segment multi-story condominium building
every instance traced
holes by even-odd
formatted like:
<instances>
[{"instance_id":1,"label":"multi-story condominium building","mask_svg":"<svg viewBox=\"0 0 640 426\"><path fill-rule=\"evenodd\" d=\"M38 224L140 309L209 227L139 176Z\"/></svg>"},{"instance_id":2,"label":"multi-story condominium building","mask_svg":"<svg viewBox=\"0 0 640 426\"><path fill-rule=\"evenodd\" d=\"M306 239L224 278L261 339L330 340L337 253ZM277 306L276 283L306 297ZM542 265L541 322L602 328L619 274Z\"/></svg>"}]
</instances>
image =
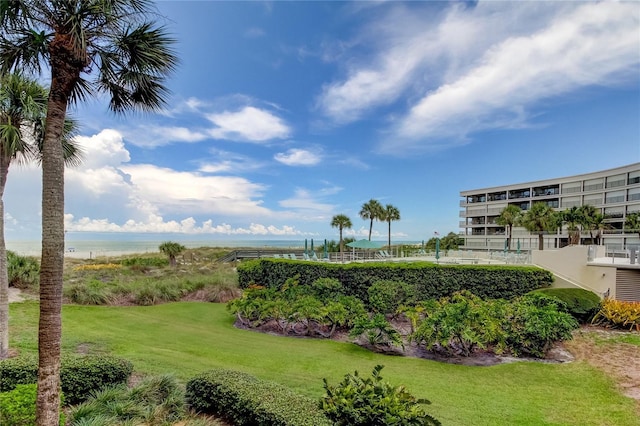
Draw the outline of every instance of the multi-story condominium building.
<instances>
[{"instance_id":1,"label":"multi-story condominium building","mask_svg":"<svg viewBox=\"0 0 640 426\"><path fill-rule=\"evenodd\" d=\"M465 241L464 248L470 250L504 250L507 232L504 226L497 225L496 220L504 208L510 205L516 205L526 212L534 203L542 202L557 210L564 210L574 206L591 205L604 214L607 225L602 235L601 244L612 250L619 250L640 245L638 232L625 229L624 225L627 215L640 211L640 163L634 163L627 166L585 174L495 187L463 191L460 194L462 198L460 205L462 209L460 213L462 234ZM538 249L538 236L531 234L523 228L514 228L512 238L512 250L516 250L516 244L521 250ZM547 232L544 236L544 248L560 248L568 245L568 234L566 228L555 232ZM582 235L582 243L590 244L590 234Z\"/></svg>"}]
</instances>

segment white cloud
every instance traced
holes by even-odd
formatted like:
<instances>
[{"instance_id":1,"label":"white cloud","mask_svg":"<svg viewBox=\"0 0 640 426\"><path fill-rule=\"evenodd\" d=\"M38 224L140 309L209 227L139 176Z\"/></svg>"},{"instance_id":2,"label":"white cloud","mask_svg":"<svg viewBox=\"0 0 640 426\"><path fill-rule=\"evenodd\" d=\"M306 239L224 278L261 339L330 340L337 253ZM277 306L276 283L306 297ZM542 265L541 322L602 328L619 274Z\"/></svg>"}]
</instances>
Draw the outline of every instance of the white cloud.
<instances>
[{"instance_id":1,"label":"white cloud","mask_svg":"<svg viewBox=\"0 0 640 426\"><path fill-rule=\"evenodd\" d=\"M309 150L293 148L294 149L290 149L283 153L279 153L275 154L274 159L279 162L289 166L312 166L318 164L322 159L322 155L318 153Z\"/></svg>"},{"instance_id":2,"label":"white cloud","mask_svg":"<svg viewBox=\"0 0 640 426\"><path fill-rule=\"evenodd\" d=\"M246 106L236 112L225 111L221 113L217 113L207 114L206 116L216 127L209 130L209 135L216 139L235 140L253 142L262 142L277 139L285 139L290 136L291 130L282 119L269 111L250 106Z\"/></svg>"},{"instance_id":3,"label":"white cloud","mask_svg":"<svg viewBox=\"0 0 640 426\"><path fill-rule=\"evenodd\" d=\"M519 127L527 124L527 109L539 101L586 86L598 84L611 84L613 76L637 71L637 66L640 61L638 31L640 24L636 8L629 4L608 3L582 5L571 14L556 18L547 28L526 37L509 38L487 51L477 66L453 82L441 86L421 99L397 125L397 134L410 141L431 138L456 136L463 137L472 132L489 128Z\"/></svg>"},{"instance_id":4,"label":"white cloud","mask_svg":"<svg viewBox=\"0 0 640 426\"><path fill-rule=\"evenodd\" d=\"M150 216L144 221L128 220L122 224L113 223L106 219L92 219L85 217L76 220L72 214L65 214L65 229L70 232L119 233L177 233L195 235L229 235L292 236L303 235L303 233L292 226L285 225L280 227L272 225L267 225L252 223L247 227L234 227L225 223L214 225L212 220L208 220L198 223L192 216L179 221L173 220L166 221L160 216Z\"/></svg>"},{"instance_id":5,"label":"white cloud","mask_svg":"<svg viewBox=\"0 0 640 426\"><path fill-rule=\"evenodd\" d=\"M140 127L126 131L127 142L136 146L150 148L164 146L174 143L178 143L182 142L191 143L199 142L210 138L206 130L196 130L178 126L140 126Z\"/></svg>"},{"instance_id":6,"label":"white cloud","mask_svg":"<svg viewBox=\"0 0 640 426\"><path fill-rule=\"evenodd\" d=\"M387 153L403 152L403 148L465 143L467 135L476 131L494 128L514 128L530 125L531 112L543 101L591 85L614 85L637 77L640 59L639 18L637 5L632 2L479 2L473 5L458 3L439 11L427 2L399 3L390 2L376 7L377 18L368 23L354 38L346 64L345 77L326 84L317 100L317 106L333 123L344 124L359 119L372 110L391 105L397 112L389 118L390 125L385 136L387 144L380 149Z\"/></svg>"}]
</instances>

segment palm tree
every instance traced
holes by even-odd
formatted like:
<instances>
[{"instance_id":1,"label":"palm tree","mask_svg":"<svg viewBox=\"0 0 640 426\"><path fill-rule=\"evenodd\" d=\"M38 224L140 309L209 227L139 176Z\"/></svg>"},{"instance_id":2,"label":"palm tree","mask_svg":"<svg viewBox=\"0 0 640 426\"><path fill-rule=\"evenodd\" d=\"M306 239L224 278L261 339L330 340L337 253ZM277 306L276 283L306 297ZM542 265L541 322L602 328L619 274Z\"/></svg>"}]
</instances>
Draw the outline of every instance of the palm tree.
<instances>
[{"instance_id":1,"label":"palm tree","mask_svg":"<svg viewBox=\"0 0 640 426\"><path fill-rule=\"evenodd\" d=\"M583 230L588 230L590 235L590 244L594 244L594 236L593 232L597 230L597 226L596 221L597 215L601 215L600 211L591 205L586 204L579 207L580 217L579 215L579 220Z\"/></svg>"},{"instance_id":2,"label":"palm tree","mask_svg":"<svg viewBox=\"0 0 640 426\"><path fill-rule=\"evenodd\" d=\"M339 230L339 235L340 239L339 240L340 250L341 254L344 250L343 245L343 229L348 229L352 227L352 223L350 218L343 214L338 214L333 217L331 223L331 227L338 228Z\"/></svg>"},{"instance_id":3,"label":"palm tree","mask_svg":"<svg viewBox=\"0 0 640 426\"><path fill-rule=\"evenodd\" d=\"M581 231L579 225L584 222L582 212L579 207L573 206L569 209L565 210L561 212L562 221L567 224L567 228L569 241L569 244L574 245L579 245L580 241L580 237Z\"/></svg>"},{"instance_id":4,"label":"palm tree","mask_svg":"<svg viewBox=\"0 0 640 426\"><path fill-rule=\"evenodd\" d=\"M636 212L628 214L627 214L624 225L625 230L627 230L633 232L637 232L639 237L640 237L640 212Z\"/></svg>"},{"instance_id":5,"label":"palm tree","mask_svg":"<svg viewBox=\"0 0 640 426\"><path fill-rule=\"evenodd\" d=\"M38 393L36 407L36 423L40 426L55 424L58 420L59 404L62 285L64 258L64 159L61 141L67 109L70 103L104 92L110 98L109 108L118 114L132 109L145 111L157 109L164 104L167 90L164 85L166 78L178 62L170 47L173 42L162 27L157 27L146 19L153 3L149 0L40 0L36 1L1 1L0 6L0 73L5 74L13 70L26 70L41 74L43 63L51 73L47 110L42 153L42 250L40 290ZM86 80L92 72L94 79Z\"/></svg>"},{"instance_id":6,"label":"palm tree","mask_svg":"<svg viewBox=\"0 0 640 426\"><path fill-rule=\"evenodd\" d=\"M159 247L159 251L168 256L169 260L170 266L175 267L177 266L176 257L181 253L186 250L186 247L176 242L167 241L162 243Z\"/></svg>"},{"instance_id":7,"label":"palm tree","mask_svg":"<svg viewBox=\"0 0 640 426\"><path fill-rule=\"evenodd\" d=\"M8 339L9 335L8 320L8 293L9 283L7 271L7 263L6 246L4 236L4 205L3 196L11 163L14 161L41 160L40 151L42 139L42 127L46 114L47 91L34 80L30 80L20 74L15 73L0 77L0 359L6 358L8 354ZM76 123L69 119L63 141L65 148L67 165L75 165L80 162L81 152L77 146L71 141L76 129Z\"/></svg>"},{"instance_id":8,"label":"palm tree","mask_svg":"<svg viewBox=\"0 0 640 426\"><path fill-rule=\"evenodd\" d=\"M380 219L386 221L388 224L388 248L391 249L391 222L394 221L400 220L400 213L398 209L394 206L388 203L383 209Z\"/></svg>"},{"instance_id":9,"label":"palm tree","mask_svg":"<svg viewBox=\"0 0 640 426\"><path fill-rule=\"evenodd\" d=\"M538 234L539 246L539 250L544 250L544 238L543 236L545 231L553 230L555 228L556 220L556 216L554 210L545 203L539 202L533 204L531 208L524 213L520 221L521 225L531 232L534 232Z\"/></svg>"},{"instance_id":10,"label":"palm tree","mask_svg":"<svg viewBox=\"0 0 640 426\"><path fill-rule=\"evenodd\" d=\"M507 241L508 249L511 250L512 230L513 226L517 224L520 218L522 211L519 206L513 205L509 205L503 209L500 214L496 219L496 224L507 227Z\"/></svg>"},{"instance_id":11,"label":"palm tree","mask_svg":"<svg viewBox=\"0 0 640 426\"><path fill-rule=\"evenodd\" d=\"M380 219L382 215L383 209L382 205L376 199L370 199L368 203L363 204L359 213L360 217L364 220L370 220L369 234L368 238L370 242L371 240L373 221Z\"/></svg>"}]
</instances>

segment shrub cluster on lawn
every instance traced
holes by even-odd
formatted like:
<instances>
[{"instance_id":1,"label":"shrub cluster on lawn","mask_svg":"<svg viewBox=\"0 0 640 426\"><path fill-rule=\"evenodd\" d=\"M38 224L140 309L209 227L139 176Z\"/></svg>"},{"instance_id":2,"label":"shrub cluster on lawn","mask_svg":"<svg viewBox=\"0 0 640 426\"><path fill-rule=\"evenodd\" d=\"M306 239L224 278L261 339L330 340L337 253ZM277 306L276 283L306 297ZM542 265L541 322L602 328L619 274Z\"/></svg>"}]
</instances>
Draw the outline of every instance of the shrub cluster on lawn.
<instances>
[{"instance_id":1,"label":"shrub cluster on lawn","mask_svg":"<svg viewBox=\"0 0 640 426\"><path fill-rule=\"evenodd\" d=\"M300 285L296 277L287 280L280 290L257 287L253 287L245 291L242 297L228 302L227 309L236 316L243 325L254 328L272 322L282 334L294 334L317 335L330 338L337 329L351 327L357 319L366 315L364 304L354 296L347 296L343 294L343 289L339 281L332 279L320 279L309 286Z\"/></svg>"},{"instance_id":2,"label":"shrub cluster on lawn","mask_svg":"<svg viewBox=\"0 0 640 426\"><path fill-rule=\"evenodd\" d=\"M423 346L427 350L452 355L470 356L479 348L513 355L543 357L554 342L570 339L572 330L578 327L578 323L567 311L566 305L559 299L533 292L509 301L502 299L484 300L468 291L458 292L449 297L415 303L413 294L405 283L384 280L373 284L368 291L373 312L367 313L363 302L352 296L344 296L339 281L323 278L306 287L298 283L297 277L287 280L280 290L256 287L246 290L243 297L230 302L227 307L245 326L255 328L271 323L276 326L269 329L286 334L291 333L330 337L336 329L350 330L350 337L364 336L367 344L379 350L386 350L392 346L405 348L404 338L389 320L401 315L411 324L411 331L406 337L408 342Z\"/></svg>"},{"instance_id":3,"label":"shrub cluster on lawn","mask_svg":"<svg viewBox=\"0 0 640 426\"><path fill-rule=\"evenodd\" d=\"M380 374L383 366L378 364L373 370L370 378L360 377L357 371L353 374L347 374L338 385L332 386L324 379L325 395L321 398L320 405L326 416L338 426L357 426L412 425L437 426L442 424L432 416L425 412L423 405L431 404L428 400L415 398L402 386L393 386L383 380Z\"/></svg>"},{"instance_id":4,"label":"shrub cluster on lawn","mask_svg":"<svg viewBox=\"0 0 640 426\"><path fill-rule=\"evenodd\" d=\"M598 295L588 290L577 288L548 288L535 291L561 300L566 306L568 312L576 318L579 322L584 323L590 322L599 309L600 305L601 299Z\"/></svg>"},{"instance_id":5,"label":"shrub cluster on lawn","mask_svg":"<svg viewBox=\"0 0 640 426\"><path fill-rule=\"evenodd\" d=\"M166 425L173 424L185 418L186 412L184 393L176 379L170 376L165 375L147 378L133 388L128 388L124 385L107 388L95 393L85 402L75 407L70 411L69 418L70 426L107 426L131 424L160 425Z\"/></svg>"},{"instance_id":6,"label":"shrub cluster on lawn","mask_svg":"<svg viewBox=\"0 0 640 426\"><path fill-rule=\"evenodd\" d=\"M615 328L623 328L640 331L640 302L630 302L608 299L604 299L601 303L599 310L593 319L592 323L598 325Z\"/></svg>"},{"instance_id":7,"label":"shrub cluster on lawn","mask_svg":"<svg viewBox=\"0 0 640 426\"><path fill-rule=\"evenodd\" d=\"M285 283L283 277L297 276L301 285L310 285L320 278L335 278L343 284L346 294L355 296L369 304L368 288L377 281L386 280L407 283L414 288L412 292L418 300L437 299L464 290L468 290L485 299L501 298L510 299L524 294L532 290L550 286L553 281L553 275L548 271L534 267L495 265L439 265L427 262L359 263L342 264L285 260L279 259L261 259L244 262L238 266L238 281L241 288L257 285L278 289Z\"/></svg>"},{"instance_id":8,"label":"shrub cluster on lawn","mask_svg":"<svg viewBox=\"0 0 640 426\"><path fill-rule=\"evenodd\" d=\"M13 390L6 392L0 392L0 425L5 426L35 426L36 422L36 408L37 388L37 384L22 384L16 386ZM59 425L65 425L65 415L61 410L59 420ZM62 392L61 397L61 402L64 403L64 395Z\"/></svg>"},{"instance_id":9,"label":"shrub cluster on lawn","mask_svg":"<svg viewBox=\"0 0 640 426\"><path fill-rule=\"evenodd\" d=\"M125 359L109 356L100 356L89 355L85 356L62 357L60 374L61 378L61 387L66 399L66 403L75 404L82 402L93 392L109 386L126 383L133 370L132 364ZM37 362L31 358L11 358L0 361L0 392L10 391L20 384L31 384L37 382Z\"/></svg>"},{"instance_id":10,"label":"shrub cluster on lawn","mask_svg":"<svg viewBox=\"0 0 640 426\"><path fill-rule=\"evenodd\" d=\"M10 287L21 288L19 289L37 288L39 284L39 263L37 259L33 257L23 256L17 254L11 251L7 251L7 272Z\"/></svg>"},{"instance_id":11,"label":"shrub cluster on lawn","mask_svg":"<svg viewBox=\"0 0 640 426\"><path fill-rule=\"evenodd\" d=\"M217 369L203 373L196 377L189 380L186 386L186 399L189 407L199 413L212 414L218 415L227 419L235 425L313 426L333 425L319 407L316 401L293 392L284 386L271 382L260 380L248 374L231 370Z\"/></svg>"},{"instance_id":12,"label":"shrub cluster on lawn","mask_svg":"<svg viewBox=\"0 0 640 426\"><path fill-rule=\"evenodd\" d=\"M477 348L490 348L498 353L508 352L516 356L529 355L542 358L554 342L570 339L572 330L578 328L578 323L567 311L562 301L541 294L531 293L511 301L499 300L483 300L468 292L461 292L440 300L428 302L424 310L424 319L418 323L416 331L410 337L411 341L424 345L427 350L442 351L450 355L459 355L468 356Z\"/></svg>"}]
</instances>

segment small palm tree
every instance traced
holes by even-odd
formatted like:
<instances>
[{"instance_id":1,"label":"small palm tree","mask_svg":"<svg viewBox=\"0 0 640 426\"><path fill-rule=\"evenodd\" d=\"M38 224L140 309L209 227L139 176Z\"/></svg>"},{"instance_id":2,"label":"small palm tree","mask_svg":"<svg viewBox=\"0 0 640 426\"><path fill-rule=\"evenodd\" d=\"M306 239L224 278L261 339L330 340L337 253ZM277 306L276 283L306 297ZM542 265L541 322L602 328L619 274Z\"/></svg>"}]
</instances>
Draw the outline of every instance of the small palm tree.
<instances>
[{"instance_id":1,"label":"small palm tree","mask_svg":"<svg viewBox=\"0 0 640 426\"><path fill-rule=\"evenodd\" d=\"M624 225L625 230L633 232L637 232L639 237L640 237L640 212L633 212L635 213L628 214L626 217Z\"/></svg>"},{"instance_id":2,"label":"small palm tree","mask_svg":"<svg viewBox=\"0 0 640 426\"><path fill-rule=\"evenodd\" d=\"M591 205L586 204L579 207L579 220L583 230L587 230L590 235L590 244L594 244L594 231L598 230L598 225L596 222L598 215L602 216L599 210L595 207Z\"/></svg>"},{"instance_id":3,"label":"small palm tree","mask_svg":"<svg viewBox=\"0 0 640 426\"><path fill-rule=\"evenodd\" d=\"M383 209L380 219L388 223L388 246L391 250L391 222L400 220L400 213L398 209L394 206L388 203Z\"/></svg>"},{"instance_id":4,"label":"small palm tree","mask_svg":"<svg viewBox=\"0 0 640 426\"><path fill-rule=\"evenodd\" d=\"M168 256L169 260L170 266L175 267L177 266L176 257L184 251L186 250L186 247L176 242L167 241L162 243L159 247L159 251Z\"/></svg>"},{"instance_id":5,"label":"small palm tree","mask_svg":"<svg viewBox=\"0 0 640 426\"><path fill-rule=\"evenodd\" d=\"M569 244L574 245L579 245L580 241L580 237L581 231L579 225L584 222L582 212L579 207L573 206L571 208L561 212L562 221L567 224L567 228L569 241Z\"/></svg>"},{"instance_id":6,"label":"small palm tree","mask_svg":"<svg viewBox=\"0 0 640 426\"><path fill-rule=\"evenodd\" d=\"M517 224L519 220L522 212L519 206L513 205L509 205L503 209L500 214L496 219L496 224L507 227L507 241L508 249L511 250L512 232L513 226Z\"/></svg>"},{"instance_id":7,"label":"small palm tree","mask_svg":"<svg viewBox=\"0 0 640 426\"><path fill-rule=\"evenodd\" d=\"M344 250L343 241L343 229L349 229L352 227L352 223L349 217L343 214L338 214L333 217L331 222L331 226L339 229L339 240L340 250L341 254Z\"/></svg>"},{"instance_id":8,"label":"small palm tree","mask_svg":"<svg viewBox=\"0 0 640 426\"><path fill-rule=\"evenodd\" d=\"M362 205L361 210L359 213L360 217L364 220L369 220L370 224L368 238L370 242L371 240L373 221L381 218L384 209L380 203L376 199L371 199L370 201Z\"/></svg>"},{"instance_id":9,"label":"small palm tree","mask_svg":"<svg viewBox=\"0 0 640 426\"><path fill-rule=\"evenodd\" d=\"M162 27L158 27L146 17L152 12L152 2L148 0L94 0L90 1L70 0L40 0L35 1L1 1L0 6L0 73L5 74L14 70L32 71L38 74L43 74L43 64L50 73L50 86L42 147L42 250L40 286L39 351L38 387L36 407L36 423L40 426L56 424L59 416L60 356L62 327L61 316L64 255L64 154L61 142L68 105L103 92L108 95L110 110L119 113L135 109L145 111L157 109L163 105L167 94L166 79L178 61L171 47L173 42Z\"/></svg>"},{"instance_id":10,"label":"small palm tree","mask_svg":"<svg viewBox=\"0 0 640 426\"><path fill-rule=\"evenodd\" d=\"M538 203L534 203L532 207L524 213L521 219L521 225L531 232L537 233L539 242L539 250L544 250L544 232L547 231L554 230L556 225L556 216L554 210L545 203L540 202Z\"/></svg>"}]
</instances>

